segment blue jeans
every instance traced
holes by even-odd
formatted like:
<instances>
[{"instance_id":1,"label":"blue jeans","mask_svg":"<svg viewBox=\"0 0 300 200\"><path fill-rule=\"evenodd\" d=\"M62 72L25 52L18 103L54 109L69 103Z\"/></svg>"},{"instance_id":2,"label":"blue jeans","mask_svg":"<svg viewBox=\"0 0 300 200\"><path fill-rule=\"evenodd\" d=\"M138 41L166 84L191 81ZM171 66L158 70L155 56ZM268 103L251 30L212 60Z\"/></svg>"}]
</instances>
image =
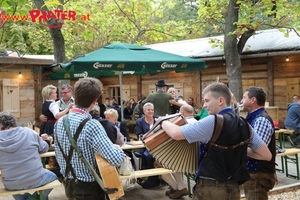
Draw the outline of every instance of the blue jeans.
<instances>
[{"instance_id":1,"label":"blue jeans","mask_svg":"<svg viewBox=\"0 0 300 200\"><path fill-rule=\"evenodd\" d=\"M55 180L57 180L57 176L52 172L44 168L45 172L43 177L37 184L26 187L28 188L23 188L25 189L34 188L42 186L51 182ZM17 200L30 200L30 199L27 195L23 194L21 195L13 195L14 199ZM43 199L46 200L49 194L52 190L53 189L47 189L49 190L44 190L43 195ZM37 192L31 194L36 197L38 196Z\"/></svg>"}]
</instances>

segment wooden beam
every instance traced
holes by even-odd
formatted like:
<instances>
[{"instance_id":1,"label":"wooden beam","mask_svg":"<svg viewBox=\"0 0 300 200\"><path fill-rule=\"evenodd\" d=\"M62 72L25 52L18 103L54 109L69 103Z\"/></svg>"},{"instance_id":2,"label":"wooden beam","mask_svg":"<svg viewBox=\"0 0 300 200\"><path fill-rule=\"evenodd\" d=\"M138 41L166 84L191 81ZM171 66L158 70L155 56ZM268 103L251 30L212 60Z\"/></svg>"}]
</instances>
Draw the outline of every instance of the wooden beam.
<instances>
[{"instance_id":1,"label":"wooden beam","mask_svg":"<svg viewBox=\"0 0 300 200\"><path fill-rule=\"evenodd\" d=\"M19 64L26 65L49 65L53 64L53 60L47 59L38 59L18 57L13 57L3 56L5 57L0 57L0 63L3 64L11 64L12 66L15 65L21 65Z\"/></svg>"},{"instance_id":2,"label":"wooden beam","mask_svg":"<svg viewBox=\"0 0 300 200\"><path fill-rule=\"evenodd\" d=\"M193 97L194 99L194 103L196 104L198 109L201 110L198 108L202 108L202 85L201 87L202 80L201 71L199 71L195 73L195 80L196 78L195 85L195 96Z\"/></svg>"},{"instance_id":3,"label":"wooden beam","mask_svg":"<svg viewBox=\"0 0 300 200\"><path fill-rule=\"evenodd\" d=\"M42 112L41 111L43 100L41 95L42 85L42 75L41 71L40 72L34 73L34 92L35 90L34 96L35 114L35 118L36 126L40 127L41 121L40 123L39 117ZM42 71L42 66L37 67Z\"/></svg>"},{"instance_id":4,"label":"wooden beam","mask_svg":"<svg viewBox=\"0 0 300 200\"><path fill-rule=\"evenodd\" d=\"M274 106L274 86L273 81L274 83L274 79L273 68L274 70L273 63L273 57L268 57L267 64L267 84L268 90L267 97L267 101L269 101L269 105L272 106Z\"/></svg>"},{"instance_id":5,"label":"wooden beam","mask_svg":"<svg viewBox=\"0 0 300 200\"><path fill-rule=\"evenodd\" d=\"M138 101L142 99L142 89L141 84L142 86L142 80L141 75L137 75L136 77L137 91L137 97L136 101Z\"/></svg>"}]
</instances>

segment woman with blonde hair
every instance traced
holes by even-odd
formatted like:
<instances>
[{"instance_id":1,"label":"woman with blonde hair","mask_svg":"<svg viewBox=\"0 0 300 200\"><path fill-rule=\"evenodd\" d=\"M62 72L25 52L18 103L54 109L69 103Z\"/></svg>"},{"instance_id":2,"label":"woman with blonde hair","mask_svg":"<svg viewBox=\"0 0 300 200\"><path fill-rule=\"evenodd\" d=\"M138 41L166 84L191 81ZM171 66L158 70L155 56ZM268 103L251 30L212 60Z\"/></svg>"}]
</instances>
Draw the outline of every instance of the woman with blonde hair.
<instances>
[{"instance_id":1,"label":"woman with blonde hair","mask_svg":"<svg viewBox=\"0 0 300 200\"><path fill-rule=\"evenodd\" d=\"M57 89L58 88L53 85L46 85L42 90L43 103L42 108L42 114L46 116L47 117L47 121L42 123L41 126L40 131L40 135L47 134L48 136L52 136L54 140L53 134L54 130L54 125L57 119L69 112L69 111L73 106L74 104L72 103L64 110L60 112L58 104L56 103L55 102L57 98Z\"/></svg>"},{"instance_id":2,"label":"woman with blonde hair","mask_svg":"<svg viewBox=\"0 0 300 200\"><path fill-rule=\"evenodd\" d=\"M175 100L177 98L176 89L174 87L170 87L167 91L168 95L169 93Z\"/></svg>"},{"instance_id":3,"label":"woman with blonde hair","mask_svg":"<svg viewBox=\"0 0 300 200\"><path fill-rule=\"evenodd\" d=\"M174 104L177 102L178 102L178 98L177 96L176 89L174 87L170 87L167 91L167 93L171 95L174 99L175 100L170 100L169 103L170 101L170 106L171 114L174 114L178 112L180 108L180 106Z\"/></svg>"}]
</instances>

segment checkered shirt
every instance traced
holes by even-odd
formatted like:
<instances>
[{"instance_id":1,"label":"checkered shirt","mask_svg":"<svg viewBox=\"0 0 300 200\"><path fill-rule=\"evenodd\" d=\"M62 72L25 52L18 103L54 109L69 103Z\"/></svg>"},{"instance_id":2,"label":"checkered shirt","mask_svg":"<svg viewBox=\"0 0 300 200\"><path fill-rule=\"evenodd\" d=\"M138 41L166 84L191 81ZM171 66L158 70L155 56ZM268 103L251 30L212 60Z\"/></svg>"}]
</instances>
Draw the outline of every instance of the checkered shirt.
<instances>
[{"instance_id":1,"label":"checkered shirt","mask_svg":"<svg viewBox=\"0 0 300 200\"><path fill-rule=\"evenodd\" d=\"M116 166L118 166L122 163L124 155L123 150L115 147L113 145L99 121L92 119L91 115L85 109L81 109L85 114L77 112L70 112L68 116L70 125L70 132L73 137L80 123L86 118L90 118L83 128L79 136L77 141L77 145L80 149L86 159L91 165L96 170L97 166L94 154L97 152L103 157L110 163ZM77 152L74 149L73 155L71 160L71 164L74 169L77 179L84 182L91 182L95 181L93 176L89 172L82 161L78 156ZM57 132L58 140L65 154L69 155L70 143L65 130L63 123L63 116L57 122ZM55 147L56 158L60 166L62 174L65 176L66 162L58 146L55 135ZM67 178L73 179L70 171Z\"/></svg>"}]
</instances>

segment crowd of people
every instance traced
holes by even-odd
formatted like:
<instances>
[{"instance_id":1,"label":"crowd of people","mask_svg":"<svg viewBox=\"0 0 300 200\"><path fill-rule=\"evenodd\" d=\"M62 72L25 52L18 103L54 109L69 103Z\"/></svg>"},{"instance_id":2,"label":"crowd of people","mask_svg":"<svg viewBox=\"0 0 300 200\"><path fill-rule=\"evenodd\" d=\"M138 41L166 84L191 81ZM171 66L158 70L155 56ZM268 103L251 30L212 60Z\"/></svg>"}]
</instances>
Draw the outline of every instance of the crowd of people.
<instances>
[{"instance_id":1,"label":"crowd of people","mask_svg":"<svg viewBox=\"0 0 300 200\"><path fill-rule=\"evenodd\" d=\"M156 92L149 95L136 102L133 98L124 102L124 110L122 111L114 98L106 98L103 104L98 105L98 100L102 94L102 83L96 78L82 78L75 83L74 88L69 85L63 85L60 92L62 98L57 100L57 87L50 85L45 86L42 91L43 101L41 119L42 123L39 135L27 128L17 126L15 117L9 112L0 112L0 169L2 173L4 186L10 190L19 190L41 186L59 178L64 185L66 196L70 199L83 200L108 199L108 195L97 181L97 177L91 172L91 168L97 171L94 154L98 153L110 163L117 167L121 165L125 154L132 157L131 152L123 151L120 146L125 142L131 140L125 123L120 118L122 112L125 120L134 120L136 124L135 132L138 140L148 132L161 117L176 113L181 113L187 124L179 126L167 120L161 121L161 127L173 140L185 140L189 143L199 142L199 157L194 159L199 163L195 179L196 184L193 190L193 200L227 199L232 200L240 199L240 185L244 188L246 199L255 200L268 200L268 191L274 187L277 179L275 171L275 129L272 119L265 110L266 94L262 88L256 87L250 87L245 90L241 103L247 115L245 119L241 118L231 106L232 95L228 87L222 83L214 83L207 86L203 91L203 103L201 108L197 107L192 96L186 100L176 92L176 88L170 86L161 79L156 82ZM164 192L171 199L177 199L189 194L181 171L169 175L153 176L136 181L145 189L150 189L162 185L169 185L169 189ZM300 145L299 133L300 101L297 95L293 102L289 104L285 127L295 130L294 145ZM52 145L52 137L55 148L56 158L59 168L59 175L43 168L39 154L46 152ZM141 170L164 166L144 148L139 150L142 160ZM25 195L15 195L14 199L27 199ZM44 192L44 200L52 190L51 189ZM23 165L16 165L15 155ZM219 134L215 132L216 127L220 127Z\"/></svg>"}]
</instances>

